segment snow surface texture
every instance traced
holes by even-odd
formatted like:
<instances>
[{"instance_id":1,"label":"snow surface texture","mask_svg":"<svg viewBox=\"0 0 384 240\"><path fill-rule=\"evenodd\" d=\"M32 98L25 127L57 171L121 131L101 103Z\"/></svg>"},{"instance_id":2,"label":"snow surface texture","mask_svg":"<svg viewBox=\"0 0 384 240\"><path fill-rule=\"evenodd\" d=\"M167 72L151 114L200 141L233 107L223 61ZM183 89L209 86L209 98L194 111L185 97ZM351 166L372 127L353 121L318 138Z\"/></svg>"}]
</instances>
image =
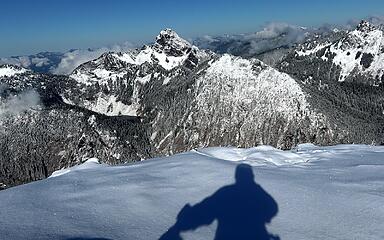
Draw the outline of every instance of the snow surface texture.
<instances>
[{"instance_id":1,"label":"snow surface texture","mask_svg":"<svg viewBox=\"0 0 384 240\"><path fill-rule=\"evenodd\" d=\"M224 148L215 148L201 149L165 158L149 160L135 164L116 166L101 165L94 159L82 166L69 169L48 179L9 189L0 192L0 239L157 239L173 225L180 210L188 203L195 205L222 187L233 183L235 170L239 163L252 164L256 182L269 193L278 204L278 213L267 226L268 231L284 240L333 239L384 239L384 174L384 147L377 147L361 145L341 145L329 147L318 147L308 143L286 152L265 146L248 149ZM216 220L213 224L182 233L183 239L213 239L217 225Z\"/></svg>"}]
</instances>

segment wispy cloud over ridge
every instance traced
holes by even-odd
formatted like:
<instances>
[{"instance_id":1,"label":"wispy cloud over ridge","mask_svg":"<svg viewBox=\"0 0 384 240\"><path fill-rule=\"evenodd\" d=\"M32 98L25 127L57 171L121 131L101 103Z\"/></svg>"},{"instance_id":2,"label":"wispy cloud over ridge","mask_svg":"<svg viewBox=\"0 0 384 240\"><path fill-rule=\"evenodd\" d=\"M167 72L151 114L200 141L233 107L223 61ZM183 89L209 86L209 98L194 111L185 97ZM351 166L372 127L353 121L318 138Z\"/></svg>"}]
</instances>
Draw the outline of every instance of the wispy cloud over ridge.
<instances>
[{"instance_id":1,"label":"wispy cloud over ridge","mask_svg":"<svg viewBox=\"0 0 384 240\"><path fill-rule=\"evenodd\" d=\"M33 89L27 90L17 94L13 94L9 95L5 93L7 86L3 84L0 84L0 118L4 117L8 115L16 115L21 113L27 110L37 106L40 104L40 97L38 93L34 90Z\"/></svg>"},{"instance_id":2,"label":"wispy cloud over ridge","mask_svg":"<svg viewBox=\"0 0 384 240\"><path fill-rule=\"evenodd\" d=\"M75 68L84 63L97 58L106 52L124 52L137 46L129 42L124 43L119 45L114 45L109 47L105 47L93 49L85 49L73 50L68 52L63 55L63 57L57 67L50 72L57 74L70 74Z\"/></svg>"}]
</instances>

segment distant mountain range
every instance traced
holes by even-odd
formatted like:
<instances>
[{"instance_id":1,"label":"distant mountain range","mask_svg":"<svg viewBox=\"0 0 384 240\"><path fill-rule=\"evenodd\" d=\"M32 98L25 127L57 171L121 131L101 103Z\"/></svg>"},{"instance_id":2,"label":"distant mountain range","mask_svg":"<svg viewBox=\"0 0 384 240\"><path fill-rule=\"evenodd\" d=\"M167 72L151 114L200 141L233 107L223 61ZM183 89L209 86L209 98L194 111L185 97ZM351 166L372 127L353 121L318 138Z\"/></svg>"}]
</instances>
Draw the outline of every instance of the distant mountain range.
<instances>
[{"instance_id":1,"label":"distant mountain range","mask_svg":"<svg viewBox=\"0 0 384 240\"><path fill-rule=\"evenodd\" d=\"M384 96L383 81L384 33L382 27L362 21L354 30L333 30L324 34L317 34L302 28L296 29L305 36L294 44L283 44L286 35L277 35L274 49L245 56L241 52L251 53L242 47L227 48L238 52L237 56L225 53L221 54L200 48L179 37L177 33L169 29L161 31L153 44L122 52L106 52L96 59L82 64L69 75L55 75L35 72L11 65L0 66L0 128L2 136L0 143L1 152L0 161L0 182L9 186L47 177L55 170L80 163L93 156L112 164L139 160L154 156L161 156L189 150L197 147L224 146L250 147L261 144L274 146L283 149L289 149L300 143L309 142L322 145L346 143L384 144ZM273 63L266 64L259 59L274 59Z\"/></svg>"},{"instance_id":2,"label":"distant mountain range","mask_svg":"<svg viewBox=\"0 0 384 240\"><path fill-rule=\"evenodd\" d=\"M57 67L61 61L63 59L64 55L63 53L55 52L42 52L37 54L26 56L16 56L0 58L0 65L5 64L10 64L21 67L30 69L31 70L38 73L48 73L52 71L57 68Z\"/></svg>"}]
</instances>

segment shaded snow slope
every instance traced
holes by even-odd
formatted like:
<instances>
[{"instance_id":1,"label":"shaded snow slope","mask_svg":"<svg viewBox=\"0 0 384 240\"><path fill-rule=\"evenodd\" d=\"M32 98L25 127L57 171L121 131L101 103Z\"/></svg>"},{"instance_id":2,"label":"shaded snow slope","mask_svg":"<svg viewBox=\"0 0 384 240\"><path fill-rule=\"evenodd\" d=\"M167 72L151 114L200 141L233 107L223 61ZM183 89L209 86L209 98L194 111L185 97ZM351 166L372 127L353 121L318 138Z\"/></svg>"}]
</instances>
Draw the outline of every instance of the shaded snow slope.
<instances>
[{"instance_id":1,"label":"shaded snow slope","mask_svg":"<svg viewBox=\"0 0 384 240\"><path fill-rule=\"evenodd\" d=\"M69 239L73 238L140 239L157 239L171 226L175 223L176 216L186 203L195 204L214 193L218 189L234 182L234 174L239 162L252 163L256 182L262 186L274 199L278 203L279 212L268 227L268 231L285 240L332 239L383 239L384 215L384 176L384 147L374 147L362 145L340 145L332 147L319 147L307 144L288 152L279 151L270 147L263 146L251 149L219 148L202 149L165 158L150 160L131 165L115 166L96 165L96 160L79 169L72 169L63 175L6 190L0 192L0 230L2 239ZM213 239L217 223L200 228L182 234L183 239ZM297 159L290 164L281 165L276 162L289 162L293 159Z\"/></svg>"}]
</instances>

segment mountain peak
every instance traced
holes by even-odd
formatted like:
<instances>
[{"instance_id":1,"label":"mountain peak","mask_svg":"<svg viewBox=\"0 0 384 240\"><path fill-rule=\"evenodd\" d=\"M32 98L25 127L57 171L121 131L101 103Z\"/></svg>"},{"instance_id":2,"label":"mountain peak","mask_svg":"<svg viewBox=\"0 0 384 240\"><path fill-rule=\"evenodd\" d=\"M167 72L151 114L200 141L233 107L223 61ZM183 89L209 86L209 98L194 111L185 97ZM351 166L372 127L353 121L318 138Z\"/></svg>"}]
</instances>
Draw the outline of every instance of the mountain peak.
<instances>
[{"instance_id":1,"label":"mountain peak","mask_svg":"<svg viewBox=\"0 0 384 240\"><path fill-rule=\"evenodd\" d=\"M167 29L162 30L156 38L156 40L159 40L163 38L180 38L178 34L173 30L169 28L165 28Z\"/></svg>"},{"instance_id":2,"label":"mountain peak","mask_svg":"<svg viewBox=\"0 0 384 240\"><path fill-rule=\"evenodd\" d=\"M171 29L167 28L167 29L162 30L158 36L157 35L155 45L156 50L161 51L165 53L170 56L181 56L185 54L192 46L189 42L179 36L176 32Z\"/></svg>"},{"instance_id":3,"label":"mountain peak","mask_svg":"<svg viewBox=\"0 0 384 240\"><path fill-rule=\"evenodd\" d=\"M372 31L376 29L374 25L373 25L369 22L365 20L362 20L358 25L356 29L359 31L364 32L368 32Z\"/></svg>"}]
</instances>

